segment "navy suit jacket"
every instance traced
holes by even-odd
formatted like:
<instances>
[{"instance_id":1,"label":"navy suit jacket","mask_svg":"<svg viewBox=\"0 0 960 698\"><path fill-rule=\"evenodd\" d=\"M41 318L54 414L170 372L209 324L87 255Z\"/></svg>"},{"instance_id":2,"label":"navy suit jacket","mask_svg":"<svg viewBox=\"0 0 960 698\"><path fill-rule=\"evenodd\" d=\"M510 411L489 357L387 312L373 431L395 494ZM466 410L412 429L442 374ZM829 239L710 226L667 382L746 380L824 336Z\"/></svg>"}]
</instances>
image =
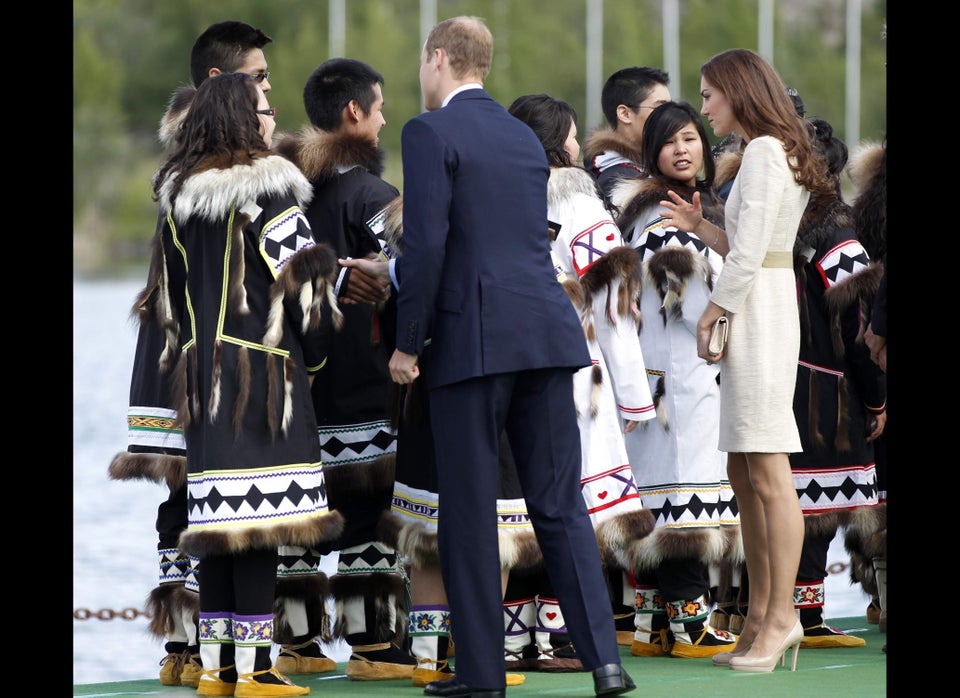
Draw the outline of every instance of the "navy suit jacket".
<instances>
[{"instance_id":1,"label":"navy suit jacket","mask_svg":"<svg viewBox=\"0 0 960 698\"><path fill-rule=\"evenodd\" d=\"M397 349L409 354L421 354L426 337L432 338L430 364L426 379L431 388L485 375L549 367L579 368L591 363L586 343L575 309L554 274L550 254L547 212L547 187L549 169L543 147L531 129L480 89L470 89L455 95L446 107L418 115L404 125L401 139L404 182L402 254L395 265L399 286L397 301Z\"/></svg>"}]
</instances>

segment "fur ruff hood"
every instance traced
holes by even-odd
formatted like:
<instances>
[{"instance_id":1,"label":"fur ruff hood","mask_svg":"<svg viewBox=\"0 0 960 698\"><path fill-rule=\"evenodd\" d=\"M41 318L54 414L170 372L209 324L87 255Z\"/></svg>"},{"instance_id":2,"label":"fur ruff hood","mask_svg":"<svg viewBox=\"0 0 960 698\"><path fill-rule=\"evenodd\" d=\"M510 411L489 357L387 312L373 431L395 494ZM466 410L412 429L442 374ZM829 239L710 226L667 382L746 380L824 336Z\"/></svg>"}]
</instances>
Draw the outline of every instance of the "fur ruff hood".
<instances>
[{"instance_id":1,"label":"fur ruff hood","mask_svg":"<svg viewBox=\"0 0 960 698\"><path fill-rule=\"evenodd\" d=\"M165 149L170 150L174 145L179 129L196 94L197 90L191 86L184 86L176 89L171 96L161 121L158 133L158 140Z\"/></svg>"},{"instance_id":2,"label":"fur ruff hood","mask_svg":"<svg viewBox=\"0 0 960 698\"><path fill-rule=\"evenodd\" d=\"M603 199L593 176L583 168L571 166L569 167L552 167L550 173L547 194L549 208L557 208L565 206L574 195L582 194L599 199Z\"/></svg>"},{"instance_id":3,"label":"fur ruff hood","mask_svg":"<svg viewBox=\"0 0 960 698\"><path fill-rule=\"evenodd\" d=\"M274 150L294 163L311 182L321 182L337 178L340 169L359 166L379 177L383 172L385 153L368 139L326 131L309 125L295 134L289 135L285 134L275 139Z\"/></svg>"},{"instance_id":4,"label":"fur ruff hood","mask_svg":"<svg viewBox=\"0 0 960 698\"><path fill-rule=\"evenodd\" d=\"M636 179L626 179L618 181L614 186L611 196L612 203L620 212L616 222L622 232L632 228L641 212L667 198L667 190L673 191L689 202L692 198L693 192L701 192L701 204L704 218L723 228L724 214L724 203L713 192L701 187L695 188L672 181L668 182L659 176Z\"/></svg>"},{"instance_id":5,"label":"fur ruff hood","mask_svg":"<svg viewBox=\"0 0 960 698\"><path fill-rule=\"evenodd\" d=\"M594 158L608 151L613 151L637 164L642 162L641 150L632 144L619 133L608 126L597 129L588 134L584 142L582 150L584 163L591 165Z\"/></svg>"},{"instance_id":6,"label":"fur ruff hood","mask_svg":"<svg viewBox=\"0 0 960 698\"><path fill-rule=\"evenodd\" d=\"M803 263L804 259L801 253L805 247L817 247L835 230L839 228L848 228L852 229L854 225L851 207L836 195L814 194L810 198L800 222L794 248L794 255L795 265Z\"/></svg>"},{"instance_id":7,"label":"fur ruff hood","mask_svg":"<svg viewBox=\"0 0 960 698\"><path fill-rule=\"evenodd\" d=\"M742 149L724 151L715 157L715 173L714 184L718 189L735 178L738 173L742 163L743 153Z\"/></svg>"},{"instance_id":8,"label":"fur ruff hood","mask_svg":"<svg viewBox=\"0 0 960 698\"><path fill-rule=\"evenodd\" d=\"M853 184L860 190L866 188L878 175L882 166L885 155L885 148L883 144L875 141L865 141L856 147L851 154L848 166L848 173Z\"/></svg>"},{"instance_id":9,"label":"fur ruff hood","mask_svg":"<svg viewBox=\"0 0 960 698\"><path fill-rule=\"evenodd\" d=\"M225 218L233 206L240 206L249 201L254 201L263 196L275 196L292 189L300 207L304 209L314 196L312 186L300 170L288 160L277 155L266 155L254 158L251 164L229 164L224 157L208 157L198 170L188 177L176 198L174 218L180 224L196 215L212 222ZM167 177L159 191L160 208L164 212L170 212L172 205L170 196L174 181L178 174L174 173Z\"/></svg>"}]
</instances>

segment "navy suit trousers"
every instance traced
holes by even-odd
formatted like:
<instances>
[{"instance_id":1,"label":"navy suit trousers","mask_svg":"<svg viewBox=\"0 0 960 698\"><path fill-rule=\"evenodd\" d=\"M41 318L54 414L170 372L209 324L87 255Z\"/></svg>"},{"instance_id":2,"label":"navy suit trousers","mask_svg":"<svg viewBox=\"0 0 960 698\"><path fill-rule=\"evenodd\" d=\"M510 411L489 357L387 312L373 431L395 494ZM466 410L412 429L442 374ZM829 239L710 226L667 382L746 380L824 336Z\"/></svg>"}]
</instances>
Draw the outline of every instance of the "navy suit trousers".
<instances>
[{"instance_id":1,"label":"navy suit trousers","mask_svg":"<svg viewBox=\"0 0 960 698\"><path fill-rule=\"evenodd\" d=\"M575 648L586 669L620 661L610 603L595 536L580 489L581 447L572 387L573 373L570 368L546 368L485 376L431 389L430 412L435 442L439 489L438 537L441 569L451 609L452 633L457 644L457 674L460 681L474 688L496 689L505 687L504 629L496 507L498 487L498 436L505 427L513 452L524 497L541 548L546 569L555 590Z\"/></svg>"}]
</instances>

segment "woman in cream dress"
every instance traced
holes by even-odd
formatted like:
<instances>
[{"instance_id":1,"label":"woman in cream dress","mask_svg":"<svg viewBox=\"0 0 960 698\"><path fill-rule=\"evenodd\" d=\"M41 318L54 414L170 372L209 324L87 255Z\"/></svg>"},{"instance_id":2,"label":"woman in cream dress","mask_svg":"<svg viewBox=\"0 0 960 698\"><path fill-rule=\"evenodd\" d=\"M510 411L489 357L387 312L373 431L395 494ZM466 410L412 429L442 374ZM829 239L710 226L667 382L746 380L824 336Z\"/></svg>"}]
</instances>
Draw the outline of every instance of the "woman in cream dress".
<instances>
[{"instance_id":1,"label":"woman in cream dress","mask_svg":"<svg viewBox=\"0 0 960 698\"><path fill-rule=\"evenodd\" d=\"M701 110L718 136L736 131L746 143L742 164L725 206L726 232L703 218L698 193L688 202L672 191L663 203L665 217L680 229L691 230L726 259L707 306L697 325L699 357L721 364L720 450L728 452L728 476L738 501L751 602L736 651L714 655L714 664L746 671L771 671L788 649L793 648L793 669L803 630L794 612L793 593L804 532L803 516L792 479L788 454L802 448L792 408L800 340L796 282L792 264L792 251L799 223L811 191L823 191L828 185L825 168L776 71L759 55L747 49L730 49L710 58L701 68ZM725 353L711 357L706 349L713 322L724 313L730 319L730 337Z\"/></svg>"}]
</instances>

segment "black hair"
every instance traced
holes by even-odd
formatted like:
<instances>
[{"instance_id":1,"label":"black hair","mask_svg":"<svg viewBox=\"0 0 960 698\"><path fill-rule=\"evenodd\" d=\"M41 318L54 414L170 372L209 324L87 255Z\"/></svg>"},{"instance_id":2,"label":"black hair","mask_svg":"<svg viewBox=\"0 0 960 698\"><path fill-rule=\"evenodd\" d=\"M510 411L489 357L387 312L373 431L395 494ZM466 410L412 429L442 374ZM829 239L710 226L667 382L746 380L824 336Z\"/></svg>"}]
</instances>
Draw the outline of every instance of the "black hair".
<instances>
[{"instance_id":1,"label":"black hair","mask_svg":"<svg viewBox=\"0 0 960 698\"><path fill-rule=\"evenodd\" d=\"M634 112L638 111L640 105L658 84L666 86L670 83L668 73L659 68L635 66L621 69L612 74L606 81L601 91L601 105L604 116L610 126L616 129L618 123L617 112L618 106L622 104L627 106Z\"/></svg>"},{"instance_id":2,"label":"black hair","mask_svg":"<svg viewBox=\"0 0 960 698\"><path fill-rule=\"evenodd\" d=\"M261 49L273 40L262 31L244 22L229 20L210 25L196 40L191 51L190 64L191 78L195 87L199 87L208 77L211 68L217 68L222 72L234 72L243 65L250 50Z\"/></svg>"},{"instance_id":3,"label":"black hair","mask_svg":"<svg viewBox=\"0 0 960 698\"><path fill-rule=\"evenodd\" d=\"M809 119L814 131L814 143L824 156L828 173L835 178L838 186L840 176L847 163L849 154L847 145L834 135L833 128L829 122L818 118Z\"/></svg>"},{"instance_id":4,"label":"black hair","mask_svg":"<svg viewBox=\"0 0 960 698\"><path fill-rule=\"evenodd\" d=\"M692 122L696 128L702 145L704 178L697 178L698 186L713 187L715 175L715 165L709 139L698 111L687 101L670 101L659 105L651 111L644 125L642 140L643 168L650 176L665 177L658 164L659 153L665 142L680 130Z\"/></svg>"},{"instance_id":5,"label":"black hair","mask_svg":"<svg viewBox=\"0 0 960 698\"><path fill-rule=\"evenodd\" d=\"M345 58L332 58L320 64L310 75L303 90L303 101L307 116L313 125L324 130L333 131L341 125L343 109L352 101L356 101L364 114L368 114L377 97L372 86L376 84L384 85L384 76L369 65L359 60Z\"/></svg>"},{"instance_id":6,"label":"black hair","mask_svg":"<svg viewBox=\"0 0 960 698\"><path fill-rule=\"evenodd\" d=\"M575 165L566 151L564 145L569 134L571 125L576 123L577 116L573 107L566 102L542 93L519 96L508 108L509 113L527 124L533 131L543 146L549 165L562 167Z\"/></svg>"}]
</instances>

